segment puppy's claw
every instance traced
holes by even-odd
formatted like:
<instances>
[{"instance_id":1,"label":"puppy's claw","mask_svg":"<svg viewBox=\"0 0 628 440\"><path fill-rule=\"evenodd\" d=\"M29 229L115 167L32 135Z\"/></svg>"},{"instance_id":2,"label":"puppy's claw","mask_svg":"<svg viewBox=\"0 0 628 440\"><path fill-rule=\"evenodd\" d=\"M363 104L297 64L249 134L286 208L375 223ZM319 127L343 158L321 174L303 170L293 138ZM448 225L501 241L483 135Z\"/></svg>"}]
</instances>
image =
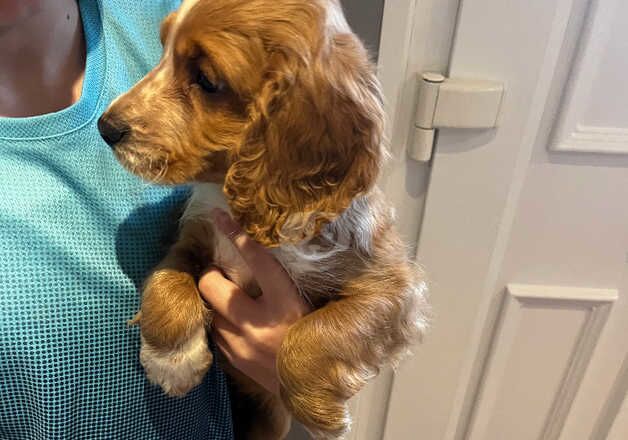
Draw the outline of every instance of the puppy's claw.
<instances>
[{"instance_id":1,"label":"puppy's claw","mask_svg":"<svg viewBox=\"0 0 628 440\"><path fill-rule=\"evenodd\" d=\"M140 311L138 311L135 316L131 319L127 321L127 325L130 326L134 326L139 324L141 320L142 312Z\"/></svg>"}]
</instances>

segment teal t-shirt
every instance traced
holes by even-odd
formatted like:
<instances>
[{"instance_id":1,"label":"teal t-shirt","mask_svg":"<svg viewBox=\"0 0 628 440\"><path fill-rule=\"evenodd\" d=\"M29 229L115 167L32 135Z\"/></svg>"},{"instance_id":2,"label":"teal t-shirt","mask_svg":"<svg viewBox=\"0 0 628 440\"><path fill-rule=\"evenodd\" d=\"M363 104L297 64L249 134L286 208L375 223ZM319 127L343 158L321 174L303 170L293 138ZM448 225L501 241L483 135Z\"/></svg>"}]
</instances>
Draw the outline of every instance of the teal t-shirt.
<instances>
[{"instance_id":1,"label":"teal t-shirt","mask_svg":"<svg viewBox=\"0 0 628 440\"><path fill-rule=\"evenodd\" d=\"M139 307L139 287L147 272L161 259L176 211L186 196L184 191L150 186L123 170L98 134L95 121L114 98L129 88L158 62L161 51L158 34L160 20L176 5L174 0L80 0L80 7L87 44L86 74L81 101L61 112L32 118L0 118L0 440L164 439L168 440L225 439L233 438L227 386L222 372L215 365L200 386L183 399L169 398L147 381L139 360L139 329L125 325Z\"/></svg>"}]
</instances>

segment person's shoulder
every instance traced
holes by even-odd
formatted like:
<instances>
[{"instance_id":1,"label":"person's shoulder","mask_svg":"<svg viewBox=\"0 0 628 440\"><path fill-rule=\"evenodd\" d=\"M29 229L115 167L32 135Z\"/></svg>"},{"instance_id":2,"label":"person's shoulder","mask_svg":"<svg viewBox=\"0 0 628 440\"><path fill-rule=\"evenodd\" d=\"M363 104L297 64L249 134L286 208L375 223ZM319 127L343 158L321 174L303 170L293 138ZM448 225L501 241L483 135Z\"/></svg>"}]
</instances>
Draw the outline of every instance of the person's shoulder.
<instances>
[{"instance_id":1,"label":"person's shoulder","mask_svg":"<svg viewBox=\"0 0 628 440\"><path fill-rule=\"evenodd\" d=\"M151 22L160 21L170 12L177 9L183 1L179 0L137 0L130 2L127 0L98 0L104 13L104 20L118 22L132 21L137 22L147 21Z\"/></svg>"},{"instance_id":2,"label":"person's shoulder","mask_svg":"<svg viewBox=\"0 0 628 440\"><path fill-rule=\"evenodd\" d=\"M106 48L110 85L115 86L116 91L125 90L149 71L158 61L161 55L162 49L159 37L160 22L171 12L177 9L182 1L178 0L99 0L102 19L102 26Z\"/></svg>"},{"instance_id":3,"label":"person's shoulder","mask_svg":"<svg viewBox=\"0 0 628 440\"><path fill-rule=\"evenodd\" d=\"M183 0L137 0L130 2L127 0L98 0L103 10L110 14L120 14L124 16L129 16L133 15L146 17L149 16L153 16L157 18L163 18L163 16L176 9L180 6Z\"/></svg>"},{"instance_id":4,"label":"person's shoulder","mask_svg":"<svg viewBox=\"0 0 628 440\"><path fill-rule=\"evenodd\" d=\"M132 1L124 0L99 0L101 7L105 32L121 32L131 36L142 41L145 37L154 38L155 32L158 35L159 26L162 20L171 12L179 7L182 1L178 0L136 0Z\"/></svg>"}]
</instances>

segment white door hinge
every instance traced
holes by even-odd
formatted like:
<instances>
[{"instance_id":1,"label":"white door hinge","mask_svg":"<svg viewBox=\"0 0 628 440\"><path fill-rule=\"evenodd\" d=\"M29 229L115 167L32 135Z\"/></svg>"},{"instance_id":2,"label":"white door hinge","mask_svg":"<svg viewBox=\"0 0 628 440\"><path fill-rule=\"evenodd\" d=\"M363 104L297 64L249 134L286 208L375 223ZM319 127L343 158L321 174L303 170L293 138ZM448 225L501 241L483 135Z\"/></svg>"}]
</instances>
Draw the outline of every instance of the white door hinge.
<instances>
[{"instance_id":1,"label":"white door hinge","mask_svg":"<svg viewBox=\"0 0 628 440\"><path fill-rule=\"evenodd\" d=\"M416 114L414 139L409 149L410 158L422 162L427 162L431 159L434 146L435 130L439 128L492 128L497 126L504 90L503 83L495 81L468 79L448 78L438 73L425 73L420 76L418 108Z\"/></svg>"}]
</instances>

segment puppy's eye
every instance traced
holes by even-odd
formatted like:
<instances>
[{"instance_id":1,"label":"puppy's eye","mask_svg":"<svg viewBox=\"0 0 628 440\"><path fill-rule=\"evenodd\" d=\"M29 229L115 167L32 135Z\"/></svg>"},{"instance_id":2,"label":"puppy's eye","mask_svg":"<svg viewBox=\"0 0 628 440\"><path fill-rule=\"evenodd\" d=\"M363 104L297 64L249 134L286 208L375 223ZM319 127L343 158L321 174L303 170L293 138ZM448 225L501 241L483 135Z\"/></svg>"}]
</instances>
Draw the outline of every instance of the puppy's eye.
<instances>
[{"instance_id":1,"label":"puppy's eye","mask_svg":"<svg viewBox=\"0 0 628 440\"><path fill-rule=\"evenodd\" d=\"M196 83L207 93L213 94L218 92L222 89L220 84L216 84L212 82L201 72L199 72L197 78Z\"/></svg>"}]
</instances>

